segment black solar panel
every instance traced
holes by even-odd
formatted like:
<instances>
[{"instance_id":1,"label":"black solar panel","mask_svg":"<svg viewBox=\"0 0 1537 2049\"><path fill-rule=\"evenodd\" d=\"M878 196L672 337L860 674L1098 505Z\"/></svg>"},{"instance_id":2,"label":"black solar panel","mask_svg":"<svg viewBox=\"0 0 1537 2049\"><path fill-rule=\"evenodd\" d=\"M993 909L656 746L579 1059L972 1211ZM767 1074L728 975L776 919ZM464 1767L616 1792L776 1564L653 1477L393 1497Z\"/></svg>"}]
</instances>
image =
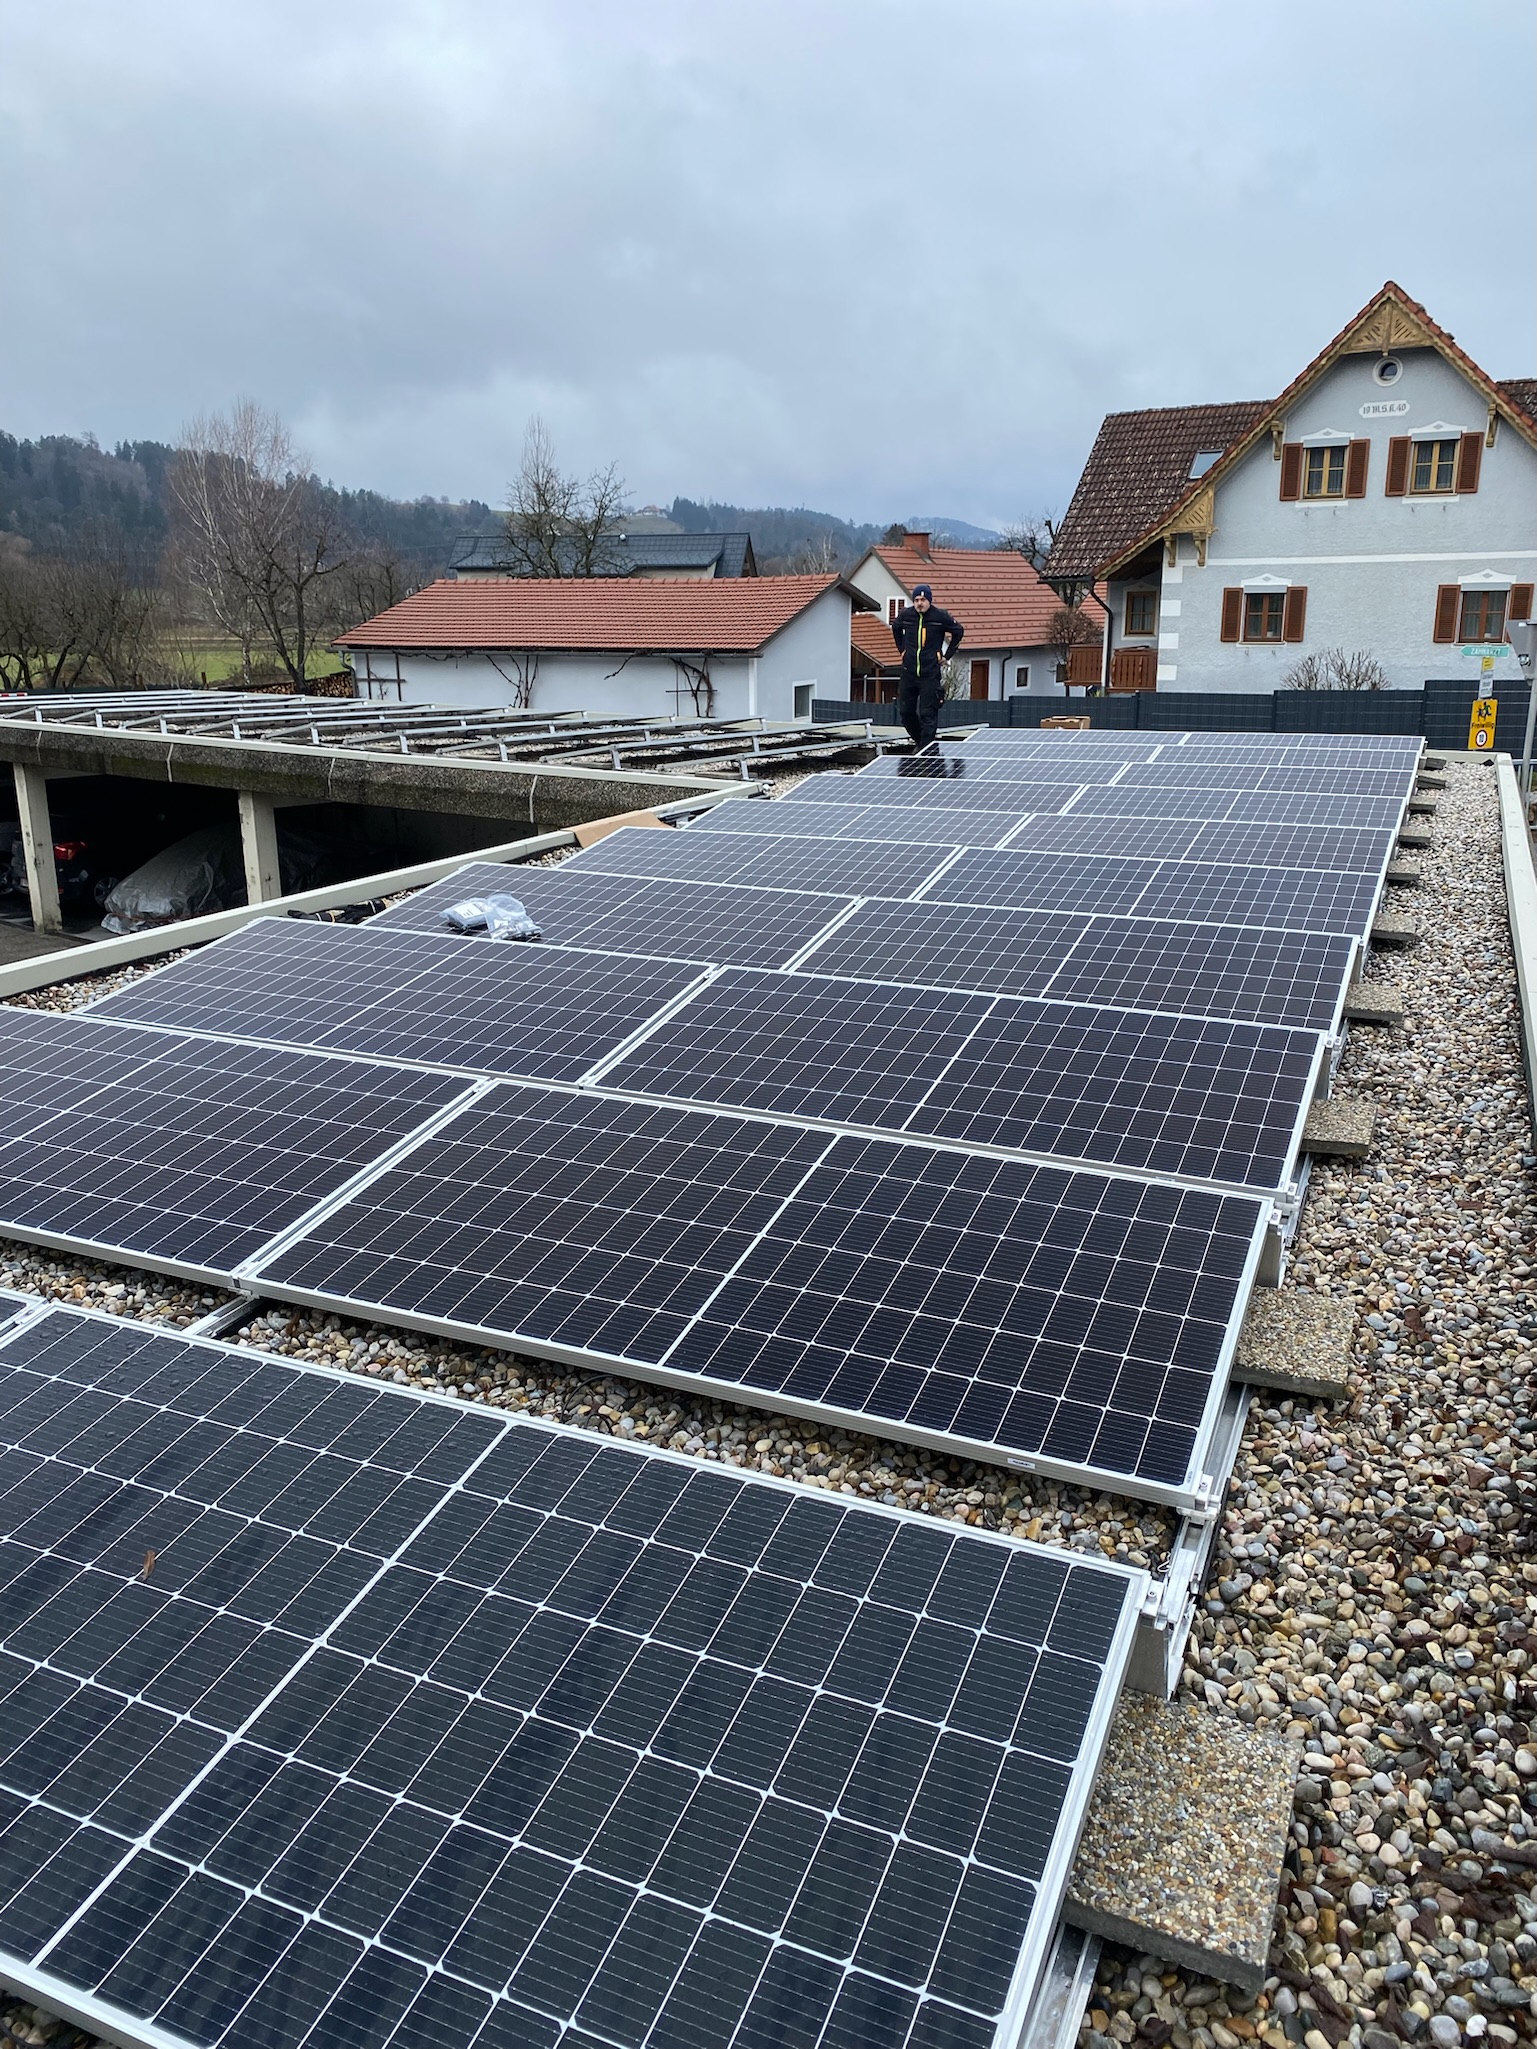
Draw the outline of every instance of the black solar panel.
<instances>
[{"instance_id":1,"label":"black solar panel","mask_svg":"<svg viewBox=\"0 0 1537 2049\"><path fill-rule=\"evenodd\" d=\"M782 1115L881 1127L899 1127L953 1060L992 1005L987 997L729 970L601 1077L604 1086L633 1092L737 1106Z\"/></svg>"},{"instance_id":2,"label":"black solar panel","mask_svg":"<svg viewBox=\"0 0 1537 2049\"><path fill-rule=\"evenodd\" d=\"M1338 828L1297 825L1271 825L1236 823L1202 826L1191 847L1192 857L1204 860L1381 875L1393 853L1397 838L1393 828Z\"/></svg>"},{"instance_id":3,"label":"black solar panel","mask_svg":"<svg viewBox=\"0 0 1537 2049\"><path fill-rule=\"evenodd\" d=\"M617 1365L994 1459L1021 1457L1155 1498L1189 1500L1269 1211L1255 1200L1117 1181L954 1151L844 1137L717 1114L500 1087L250 1273L265 1293L381 1315L550 1355Z\"/></svg>"},{"instance_id":4,"label":"black solar panel","mask_svg":"<svg viewBox=\"0 0 1537 2049\"><path fill-rule=\"evenodd\" d=\"M1060 811L1071 802L1079 786L1076 782L1034 782L951 776L942 780L881 779L864 776L821 776L799 786L795 794L796 804L857 804L887 810L901 807L936 813L943 809L1016 813Z\"/></svg>"},{"instance_id":5,"label":"black solar panel","mask_svg":"<svg viewBox=\"0 0 1537 2049\"><path fill-rule=\"evenodd\" d=\"M1119 818L1100 815L1081 816L1076 811L1059 817L1032 817L1021 822L1007 840L1008 849L1082 856L1116 856L1137 859L1189 856L1207 829L1197 820L1175 821L1151 818Z\"/></svg>"},{"instance_id":6,"label":"black solar panel","mask_svg":"<svg viewBox=\"0 0 1537 2049\"><path fill-rule=\"evenodd\" d=\"M1188 1014L1251 1019L1335 1032L1357 945L1341 935L1270 931L1245 932L1237 928L1105 918L1088 921L1084 935L1048 985L1052 996L1117 1007L1145 1007Z\"/></svg>"},{"instance_id":7,"label":"black solar panel","mask_svg":"<svg viewBox=\"0 0 1537 2049\"><path fill-rule=\"evenodd\" d=\"M43 1118L24 1111L0 1121L0 1231L15 1236L129 1254L147 1263L205 1274L225 1274L465 1090L464 1081L315 1054L234 1045L59 1016L52 1022L78 1092L71 1108ZM26 1041L27 1014L0 1009L0 1067L14 1038ZM101 1062L94 1087L88 1078L99 1048Z\"/></svg>"},{"instance_id":8,"label":"black solar panel","mask_svg":"<svg viewBox=\"0 0 1537 2049\"><path fill-rule=\"evenodd\" d=\"M1040 995L1084 930L1085 920L1069 915L1001 911L977 912L943 904L868 904L806 956L801 968L811 974L890 981L937 988Z\"/></svg>"},{"instance_id":9,"label":"black solar panel","mask_svg":"<svg viewBox=\"0 0 1537 2049\"><path fill-rule=\"evenodd\" d=\"M1353 934L1365 938L1379 893L1379 878L1345 872L1232 866L1191 860L1154 861L1008 850L968 850L925 889L925 900L973 905L1072 911Z\"/></svg>"},{"instance_id":10,"label":"black solar panel","mask_svg":"<svg viewBox=\"0 0 1537 2049\"><path fill-rule=\"evenodd\" d=\"M1319 1056L1318 1035L1245 1024L1001 999L902 1127L909 1133L1083 1160L1100 1165L1276 1190L1291 1180L1302 1125L1312 1096Z\"/></svg>"},{"instance_id":11,"label":"black solar panel","mask_svg":"<svg viewBox=\"0 0 1537 2049\"><path fill-rule=\"evenodd\" d=\"M860 842L825 844L789 833L769 836L720 830L710 836L683 831L626 828L611 834L567 864L568 868L664 878L730 882L901 899L910 895L947 858L948 848Z\"/></svg>"},{"instance_id":12,"label":"black solar panel","mask_svg":"<svg viewBox=\"0 0 1537 2049\"><path fill-rule=\"evenodd\" d=\"M809 837L821 841L862 841L924 845L944 855L957 845L996 845L1008 834L1017 821L1007 812L885 805L780 800L747 808L758 816L752 830L782 836ZM712 837L722 829L703 822L690 830L711 830ZM719 810L707 816L719 818Z\"/></svg>"},{"instance_id":13,"label":"black solar panel","mask_svg":"<svg viewBox=\"0 0 1537 2049\"><path fill-rule=\"evenodd\" d=\"M268 1041L541 1079L574 1080L699 977L694 966L531 945L482 946L466 939L368 927L263 919L92 1006L91 1017L161 1024Z\"/></svg>"},{"instance_id":14,"label":"black solar panel","mask_svg":"<svg viewBox=\"0 0 1537 2049\"><path fill-rule=\"evenodd\" d=\"M994 991L1334 1031L1357 944L1342 936L1049 913L986 910L926 902L866 905L804 959L803 971L971 991Z\"/></svg>"},{"instance_id":15,"label":"black solar panel","mask_svg":"<svg viewBox=\"0 0 1537 2049\"><path fill-rule=\"evenodd\" d=\"M1192 819L1213 823L1230 822L1277 825L1300 824L1348 829L1397 829L1404 808L1400 800L1299 792L1188 788L1159 790L1114 786L1084 789L1072 805L1073 816L1152 817L1169 820Z\"/></svg>"},{"instance_id":16,"label":"black solar panel","mask_svg":"<svg viewBox=\"0 0 1537 2049\"><path fill-rule=\"evenodd\" d=\"M370 920L370 926L441 933L441 912L458 902L495 892L514 895L523 902L551 944L655 958L769 967L781 965L849 906L849 897L699 882L658 880L596 872L473 864Z\"/></svg>"},{"instance_id":17,"label":"black solar panel","mask_svg":"<svg viewBox=\"0 0 1537 2049\"><path fill-rule=\"evenodd\" d=\"M1315 763L1279 766L1217 762L1210 765L1158 762L1125 770L1119 787L1162 791L1180 789L1222 789L1315 793L1334 797L1405 798L1411 793L1414 779L1412 769L1334 768Z\"/></svg>"},{"instance_id":18,"label":"black solar panel","mask_svg":"<svg viewBox=\"0 0 1537 2049\"><path fill-rule=\"evenodd\" d=\"M728 971L600 1077L613 1089L980 1144L1110 1166L1274 1190L1290 1181L1300 1126L1311 1096L1321 1042L1311 1033L815 978Z\"/></svg>"},{"instance_id":19,"label":"black solar panel","mask_svg":"<svg viewBox=\"0 0 1537 2049\"><path fill-rule=\"evenodd\" d=\"M965 792L975 783L1034 782L1041 784L1107 782L1128 764L1124 754L1107 758L1060 760L1044 750L1024 758L998 753L971 758L968 750L959 750L957 760L944 764L949 770L946 783L955 790L954 802L966 802ZM860 770L853 781L861 786L870 781L902 781L905 787L914 774L914 757L887 755Z\"/></svg>"},{"instance_id":20,"label":"black solar panel","mask_svg":"<svg viewBox=\"0 0 1537 2049\"><path fill-rule=\"evenodd\" d=\"M56 1312L0 1350L0 1568L7 1584L0 1692L0 1977L126 2042L190 2041L229 2049L545 2049L647 2043L657 2049L758 2049L792 2042L1006 2049L1045 1958L1146 1576L664 1454L492 1415L80 1314Z\"/></svg>"}]
</instances>

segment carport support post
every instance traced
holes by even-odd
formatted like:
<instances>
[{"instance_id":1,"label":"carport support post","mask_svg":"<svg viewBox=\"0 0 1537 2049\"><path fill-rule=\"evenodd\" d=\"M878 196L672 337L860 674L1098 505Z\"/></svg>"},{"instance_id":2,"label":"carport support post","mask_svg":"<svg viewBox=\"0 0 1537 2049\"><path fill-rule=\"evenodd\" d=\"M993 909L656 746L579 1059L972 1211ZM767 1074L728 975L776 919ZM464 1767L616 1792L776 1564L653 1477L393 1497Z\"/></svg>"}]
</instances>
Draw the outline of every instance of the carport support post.
<instances>
[{"instance_id":1,"label":"carport support post","mask_svg":"<svg viewBox=\"0 0 1537 2049\"><path fill-rule=\"evenodd\" d=\"M29 895L34 928L40 932L58 932L63 930L46 776L40 768L19 762L13 764L16 795Z\"/></svg>"},{"instance_id":2,"label":"carport support post","mask_svg":"<svg viewBox=\"0 0 1537 2049\"><path fill-rule=\"evenodd\" d=\"M243 789L238 792L240 827L248 903L266 902L282 894L274 800L262 794Z\"/></svg>"}]
</instances>

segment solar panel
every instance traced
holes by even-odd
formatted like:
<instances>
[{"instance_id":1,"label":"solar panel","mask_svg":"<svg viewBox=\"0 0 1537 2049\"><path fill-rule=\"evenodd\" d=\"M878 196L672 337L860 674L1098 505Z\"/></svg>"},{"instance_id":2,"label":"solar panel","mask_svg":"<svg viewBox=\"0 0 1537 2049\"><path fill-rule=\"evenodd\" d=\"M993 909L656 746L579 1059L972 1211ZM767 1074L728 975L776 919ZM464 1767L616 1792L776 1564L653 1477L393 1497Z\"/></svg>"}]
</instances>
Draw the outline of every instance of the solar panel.
<instances>
[{"instance_id":1,"label":"solar panel","mask_svg":"<svg viewBox=\"0 0 1537 2049\"><path fill-rule=\"evenodd\" d=\"M1378 878L1344 872L1232 866L1191 860L1156 861L1009 850L967 850L924 891L924 900L976 906L1113 913L1136 916L1367 935L1380 891Z\"/></svg>"},{"instance_id":2,"label":"solar panel","mask_svg":"<svg viewBox=\"0 0 1537 2049\"><path fill-rule=\"evenodd\" d=\"M826 1119L848 1124L898 1128L946 1069L992 1006L987 997L733 970L727 971L693 1002L602 1074L603 1085L619 1090L749 1108L780 1116Z\"/></svg>"},{"instance_id":3,"label":"solar panel","mask_svg":"<svg viewBox=\"0 0 1537 2049\"><path fill-rule=\"evenodd\" d=\"M760 835L721 830L707 837L684 831L625 828L611 834L567 864L568 868L664 878L763 884L780 889L824 890L853 895L900 898L909 896L948 857L949 848L858 842L825 845L793 834Z\"/></svg>"},{"instance_id":4,"label":"solar panel","mask_svg":"<svg viewBox=\"0 0 1537 2049\"><path fill-rule=\"evenodd\" d=\"M1273 931L1246 932L1234 927L1095 918L1048 986L1053 996L1115 1007L1143 1007L1217 1017L1248 1018L1336 1033L1357 943L1342 935Z\"/></svg>"},{"instance_id":5,"label":"solar panel","mask_svg":"<svg viewBox=\"0 0 1537 2049\"><path fill-rule=\"evenodd\" d=\"M1234 1018L1335 1032L1357 943L1348 937L1122 918L981 909L922 902L865 905L802 962L803 971L893 981L924 987L1011 993L1218 1018Z\"/></svg>"},{"instance_id":6,"label":"solar panel","mask_svg":"<svg viewBox=\"0 0 1537 2049\"><path fill-rule=\"evenodd\" d=\"M1267 824L1301 824L1349 829L1397 829L1404 809L1401 800L1332 795L1324 793L1182 788L1162 790L1114 785L1107 788L1085 788L1072 805L1073 816L1099 815Z\"/></svg>"},{"instance_id":7,"label":"solar panel","mask_svg":"<svg viewBox=\"0 0 1537 2049\"><path fill-rule=\"evenodd\" d=\"M574 1080L700 976L693 966L530 945L487 946L449 935L265 918L90 1006L92 1016L486 1072Z\"/></svg>"},{"instance_id":8,"label":"solar panel","mask_svg":"<svg viewBox=\"0 0 1537 2049\"><path fill-rule=\"evenodd\" d=\"M552 944L653 958L759 966L780 966L848 907L848 897L699 882L656 880L591 871L567 874L565 866L544 870L473 864L368 921L370 926L439 933L442 911L463 899L498 892L520 898Z\"/></svg>"},{"instance_id":9,"label":"solar panel","mask_svg":"<svg viewBox=\"0 0 1537 2049\"><path fill-rule=\"evenodd\" d=\"M1316 764L1289 766L1246 766L1239 764L1187 765L1155 763L1126 770L1118 787L1159 791L1193 789L1299 792L1337 797L1404 799L1413 791L1413 771L1406 769L1335 769Z\"/></svg>"},{"instance_id":10,"label":"solar panel","mask_svg":"<svg viewBox=\"0 0 1537 2049\"><path fill-rule=\"evenodd\" d=\"M1234 823L1202 826L1192 845L1192 856L1207 860L1381 875L1394 851L1397 834L1390 828L1357 829L1288 825Z\"/></svg>"},{"instance_id":11,"label":"solar panel","mask_svg":"<svg viewBox=\"0 0 1537 2049\"><path fill-rule=\"evenodd\" d=\"M1099 815L1081 816L1076 810L1063 816L1027 818L1019 823L1006 842L1007 849L1045 853L1138 858L1184 857L1197 846L1205 827L1197 820L1174 821L1152 818L1121 818Z\"/></svg>"},{"instance_id":12,"label":"solar panel","mask_svg":"<svg viewBox=\"0 0 1537 2049\"><path fill-rule=\"evenodd\" d=\"M957 845L994 845L1006 836L1016 822L1008 812L960 810L926 805L909 809L903 806L776 800L761 807L761 821L751 829L781 836L810 837L818 840L867 841L924 845L947 855ZM716 811L690 830L719 832L720 828L710 828L707 819L721 815Z\"/></svg>"},{"instance_id":13,"label":"solar panel","mask_svg":"<svg viewBox=\"0 0 1537 2049\"><path fill-rule=\"evenodd\" d=\"M869 983L729 970L599 1077L605 1088L896 1131L1264 1190L1279 1190L1290 1181L1302 1121L1313 1093L1321 1041L1315 1033L898 988Z\"/></svg>"},{"instance_id":14,"label":"solar panel","mask_svg":"<svg viewBox=\"0 0 1537 2049\"><path fill-rule=\"evenodd\" d=\"M773 2041L1011 2049L1048 1947L1147 1581L1145 1574L749 1475L73 1312L56 1311L0 1349L0 1556L8 1584L0 1687L0 1976L127 2044L190 2041L232 2049L528 2049L645 2042L657 2049L759 2049Z\"/></svg>"},{"instance_id":15,"label":"solar panel","mask_svg":"<svg viewBox=\"0 0 1537 2049\"><path fill-rule=\"evenodd\" d=\"M796 804L857 804L885 810L899 808L937 812L944 808L1012 812L1056 812L1066 807L1080 786L1076 783L1036 782L950 777L943 780L925 781L866 778L862 776L851 777L820 776L796 788Z\"/></svg>"},{"instance_id":16,"label":"solar panel","mask_svg":"<svg viewBox=\"0 0 1537 2049\"><path fill-rule=\"evenodd\" d=\"M242 1046L61 1016L51 1020L76 1092L69 1110L9 1116L0 1130L0 1231L13 1237L121 1255L197 1277L222 1276L466 1090L463 1081L315 1054ZM31 1021L25 1014L0 1008L0 1068Z\"/></svg>"},{"instance_id":17,"label":"solar panel","mask_svg":"<svg viewBox=\"0 0 1537 2049\"><path fill-rule=\"evenodd\" d=\"M964 752L952 763L948 762L947 784L963 784L1028 781L1044 784L1107 782L1128 764L1124 754L1107 758L1058 760L1044 750L1021 759L1006 753L971 757ZM906 781L913 776L914 757L886 755L859 771L853 779L858 786L870 781ZM957 790L954 802L966 802L964 790Z\"/></svg>"},{"instance_id":18,"label":"solar panel","mask_svg":"<svg viewBox=\"0 0 1537 2049\"><path fill-rule=\"evenodd\" d=\"M731 1115L501 1085L288 1243L243 1270L263 1293L681 1384L1001 1462L1011 1459L1151 1497L1189 1504L1267 1224L1268 1203L904 1143L841 1136Z\"/></svg>"}]
</instances>

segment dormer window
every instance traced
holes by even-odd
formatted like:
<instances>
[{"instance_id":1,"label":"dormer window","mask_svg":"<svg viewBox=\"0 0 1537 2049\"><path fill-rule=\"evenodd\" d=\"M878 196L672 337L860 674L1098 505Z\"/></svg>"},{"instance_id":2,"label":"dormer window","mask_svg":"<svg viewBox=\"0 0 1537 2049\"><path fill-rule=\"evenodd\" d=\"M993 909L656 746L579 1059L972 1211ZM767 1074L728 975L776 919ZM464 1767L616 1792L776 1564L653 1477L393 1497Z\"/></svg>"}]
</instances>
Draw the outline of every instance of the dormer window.
<instances>
[{"instance_id":1,"label":"dormer window","mask_svg":"<svg viewBox=\"0 0 1537 2049\"><path fill-rule=\"evenodd\" d=\"M1197 452L1194 457L1189 472L1189 480L1196 480L1206 474L1217 462L1223 453L1222 449L1205 449Z\"/></svg>"}]
</instances>

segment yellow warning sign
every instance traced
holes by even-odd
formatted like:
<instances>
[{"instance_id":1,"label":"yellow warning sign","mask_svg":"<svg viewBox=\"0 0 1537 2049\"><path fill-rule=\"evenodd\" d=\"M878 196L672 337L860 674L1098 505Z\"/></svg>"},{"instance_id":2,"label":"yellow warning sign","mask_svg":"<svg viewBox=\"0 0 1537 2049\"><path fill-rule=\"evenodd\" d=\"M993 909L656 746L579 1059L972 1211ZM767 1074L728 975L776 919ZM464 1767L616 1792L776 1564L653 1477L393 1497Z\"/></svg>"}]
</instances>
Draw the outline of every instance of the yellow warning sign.
<instances>
[{"instance_id":1,"label":"yellow warning sign","mask_svg":"<svg viewBox=\"0 0 1537 2049\"><path fill-rule=\"evenodd\" d=\"M1469 730L1468 747L1471 752L1493 751L1497 708L1497 699L1485 697L1477 699L1473 704Z\"/></svg>"}]
</instances>

